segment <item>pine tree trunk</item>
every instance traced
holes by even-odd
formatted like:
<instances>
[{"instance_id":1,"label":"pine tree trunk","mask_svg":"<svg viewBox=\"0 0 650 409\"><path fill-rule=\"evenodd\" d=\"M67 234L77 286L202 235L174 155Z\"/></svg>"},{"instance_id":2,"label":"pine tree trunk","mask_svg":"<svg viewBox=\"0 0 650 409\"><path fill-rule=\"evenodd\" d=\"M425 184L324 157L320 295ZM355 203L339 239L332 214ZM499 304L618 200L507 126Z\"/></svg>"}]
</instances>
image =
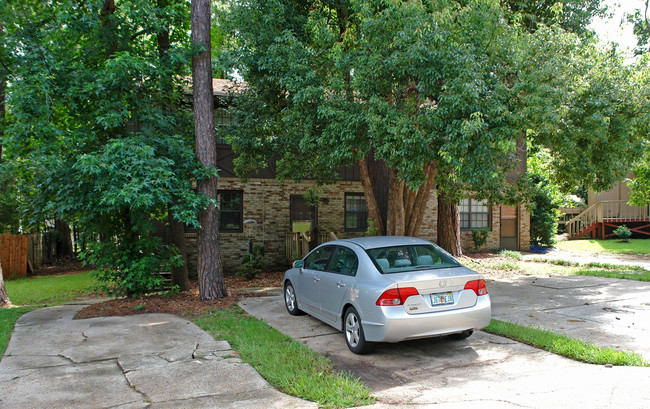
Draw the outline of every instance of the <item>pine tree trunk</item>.
<instances>
[{"instance_id":1,"label":"pine tree trunk","mask_svg":"<svg viewBox=\"0 0 650 409\"><path fill-rule=\"evenodd\" d=\"M191 6L192 46L203 49L192 58L194 120L195 126L196 154L197 159L207 169L216 170L216 145L213 121L213 102L210 39L210 0L191 0ZM199 213L199 220L200 226L197 239L197 266L199 282L199 298L203 301L226 297L227 293L225 286L219 248L218 219L218 212L215 205L211 205ZM217 180L215 176L205 180L198 180L197 185L198 193L216 201L217 193Z\"/></svg>"},{"instance_id":2,"label":"pine tree trunk","mask_svg":"<svg viewBox=\"0 0 650 409\"><path fill-rule=\"evenodd\" d=\"M462 253L460 238L459 211L458 204L447 201L445 195L439 192L438 197L438 218L437 223L438 245L451 254L455 256L460 256Z\"/></svg>"}]
</instances>

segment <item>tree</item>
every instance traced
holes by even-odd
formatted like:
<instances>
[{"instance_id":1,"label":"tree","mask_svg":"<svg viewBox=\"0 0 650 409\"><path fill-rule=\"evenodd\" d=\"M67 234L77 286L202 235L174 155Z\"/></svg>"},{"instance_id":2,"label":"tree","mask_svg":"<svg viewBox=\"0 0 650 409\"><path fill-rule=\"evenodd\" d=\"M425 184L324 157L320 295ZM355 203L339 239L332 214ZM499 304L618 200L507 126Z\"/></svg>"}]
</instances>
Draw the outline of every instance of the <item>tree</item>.
<instances>
[{"instance_id":1,"label":"tree","mask_svg":"<svg viewBox=\"0 0 650 409\"><path fill-rule=\"evenodd\" d=\"M29 178L36 191L27 193L35 220L54 218L72 220L88 240L85 260L98 266L98 277L109 294L132 295L159 290L164 283L158 274L166 266L179 263L178 253L151 234L156 220L168 221L168 209L178 221L195 224L198 210L206 206L208 200L192 192L191 179L201 179L205 174L193 156L190 111L183 108L183 80L188 74L190 51L188 11L183 0L139 2L137 8L110 0L99 3L80 3L4 2L2 10L6 32L6 48L12 51L13 71L8 91L9 123L4 151L7 157L21 166L21 177ZM161 58L157 38L168 34L169 47Z\"/></svg>"},{"instance_id":2,"label":"tree","mask_svg":"<svg viewBox=\"0 0 650 409\"><path fill-rule=\"evenodd\" d=\"M210 21L210 0L192 0L191 5L192 33L192 43L197 50L192 59L192 78L195 134L196 146L196 156L207 172L216 173L216 147L214 123L211 56ZM197 182L197 191L212 201L209 206L199 213L199 219L200 227L197 239L197 251L198 257L197 264L199 279L199 298L204 301L227 296L219 250L218 221L218 211L216 207L217 189L217 178L215 173Z\"/></svg>"},{"instance_id":3,"label":"tree","mask_svg":"<svg viewBox=\"0 0 650 409\"><path fill-rule=\"evenodd\" d=\"M638 56L647 53L650 48L650 20L649 16L650 10L650 0L645 0L642 8L638 9L632 14L627 16L627 18L634 26L633 31L637 38L637 45L635 52Z\"/></svg>"},{"instance_id":4,"label":"tree","mask_svg":"<svg viewBox=\"0 0 650 409\"><path fill-rule=\"evenodd\" d=\"M0 166L2 166L2 143L4 134L5 122L5 99L6 77L6 72L5 67L0 65ZM0 307L11 305L5 286L2 270L1 259L0 261ZM4 35L4 29L1 21L0 24L0 38ZM4 192L8 186L3 186L2 191Z\"/></svg>"},{"instance_id":5,"label":"tree","mask_svg":"<svg viewBox=\"0 0 650 409\"><path fill-rule=\"evenodd\" d=\"M511 112L513 103L512 70L523 40L519 31L505 22L502 11L494 1L450 2L306 2L260 0L236 5L231 18L235 25L231 32L237 45L237 68L247 81L247 89L237 100L237 127L231 140L234 149L240 156L236 164L240 174L244 175L277 156L277 174L286 179L316 178L322 182L333 181L338 166L355 163L359 168L370 218L382 234L417 235L431 189L436 186L442 197L452 203L477 188L486 197L498 196L505 183L505 172L516 164L512 159L523 126L518 115L502 115Z\"/></svg>"},{"instance_id":6,"label":"tree","mask_svg":"<svg viewBox=\"0 0 650 409\"><path fill-rule=\"evenodd\" d=\"M582 37L588 37L594 34L589 25L594 17L603 17L607 14L607 9L602 0L525 0L505 0L501 3L508 9L511 20L519 22L525 29L531 32L535 31L541 26L550 26L557 23L563 30L577 34Z\"/></svg>"}]
</instances>

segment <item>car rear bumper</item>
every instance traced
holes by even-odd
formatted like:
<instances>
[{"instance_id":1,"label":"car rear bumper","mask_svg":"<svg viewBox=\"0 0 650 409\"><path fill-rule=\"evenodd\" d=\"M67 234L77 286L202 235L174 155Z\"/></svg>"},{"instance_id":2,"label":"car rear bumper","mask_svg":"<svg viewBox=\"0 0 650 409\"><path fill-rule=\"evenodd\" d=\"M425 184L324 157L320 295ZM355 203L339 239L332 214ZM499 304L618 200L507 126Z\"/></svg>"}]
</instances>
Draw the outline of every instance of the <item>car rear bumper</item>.
<instances>
[{"instance_id":1,"label":"car rear bumper","mask_svg":"<svg viewBox=\"0 0 650 409\"><path fill-rule=\"evenodd\" d=\"M381 307L381 312L375 317L369 317L363 320L362 323L366 340L373 342L399 342L404 340L442 336L465 331L471 329L480 329L489 325L491 316L491 304L489 294L477 298L476 304L471 307L446 311L417 314L409 314L401 307Z\"/></svg>"}]
</instances>

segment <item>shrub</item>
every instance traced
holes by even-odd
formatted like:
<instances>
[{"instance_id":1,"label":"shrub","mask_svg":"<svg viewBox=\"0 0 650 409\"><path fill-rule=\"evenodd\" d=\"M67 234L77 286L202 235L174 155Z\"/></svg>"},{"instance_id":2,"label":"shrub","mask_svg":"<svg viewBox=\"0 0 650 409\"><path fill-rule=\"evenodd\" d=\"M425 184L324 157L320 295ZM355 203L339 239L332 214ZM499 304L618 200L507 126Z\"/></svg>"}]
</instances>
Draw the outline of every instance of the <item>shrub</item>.
<instances>
[{"instance_id":1,"label":"shrub","mask_svg":"<svg viewBox=\"0 0 650 409\"><path fill-rule=\"evenodd\" d=\"M517 260L522 260L523 258L520 252L509 250L501 250L499 253L500 256L505 258L509 258Z\"/></svg>"},{"instance_id":2,"label":"shrub","mask_svg":"<svg viewBox=\"0 0 650 409\"><path fill-rule=\"evenodd\" d=\"M257 277L262 271L266 265L266 261L264 260L265 248L262 244L255 243L253 247L253 252L243 256L243 262L236 271L236 274L250 280Z\"/></svg>"},{"instance_id":3,"label":"shrub","mask_svg":"<svg viewBox=\"0 0 650 409\"><path fill-rule=\"evenodd\" d=\"M624 225L621 225L612 232L622 241L628 242L630 237L632 236L632 232Z\"/></svg>"},{"instance_id":4,"label":"shrub","mask_svg":"<svg viewBox=\"0 0 650 409\"><path fill-rule=\"evenodd\" d=\"M487 243L487 239L489 231L487 227L483 229L476 229L472 230L472 237L475 247L476 250L478 250L484 245Z\"/></svg>"}]
</instances>

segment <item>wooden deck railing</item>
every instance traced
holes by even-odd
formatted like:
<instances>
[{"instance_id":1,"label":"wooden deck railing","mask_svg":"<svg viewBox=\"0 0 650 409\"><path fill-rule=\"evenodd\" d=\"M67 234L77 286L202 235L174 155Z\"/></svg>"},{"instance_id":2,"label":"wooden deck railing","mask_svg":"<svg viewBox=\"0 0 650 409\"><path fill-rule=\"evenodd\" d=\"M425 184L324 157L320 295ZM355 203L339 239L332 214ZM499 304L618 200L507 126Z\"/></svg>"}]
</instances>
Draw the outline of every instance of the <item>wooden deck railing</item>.
<instances>
[{"instance_id":1,"label":"wooden deck railing","mask_svg":"<svg viewBox=\"0 0 650 409\"><path fill-rule=\"evenodd\" d=\"M610 221L623 221L630 222L648 220L650 216L648 207L631 206L625 200L611 200L609 201L601 201L594 204L566 223L566 231L570 237L576 237L595 223L600 223Z\"/></svg>"},{"instance_id":2,"label":"wooden deck railing","mask_svg":"<svg viewBox=\"0 0 650 409\"><path fill-rule=\"evenodd\" d=\"M310 235L308 233L286 232L286 257L289 262L290 263L303 257L309 253L309 246L311 239ZM339 239L334 232L326 232L320 231L318 239L318 244Z\"/></svg>"}]
</instances>

